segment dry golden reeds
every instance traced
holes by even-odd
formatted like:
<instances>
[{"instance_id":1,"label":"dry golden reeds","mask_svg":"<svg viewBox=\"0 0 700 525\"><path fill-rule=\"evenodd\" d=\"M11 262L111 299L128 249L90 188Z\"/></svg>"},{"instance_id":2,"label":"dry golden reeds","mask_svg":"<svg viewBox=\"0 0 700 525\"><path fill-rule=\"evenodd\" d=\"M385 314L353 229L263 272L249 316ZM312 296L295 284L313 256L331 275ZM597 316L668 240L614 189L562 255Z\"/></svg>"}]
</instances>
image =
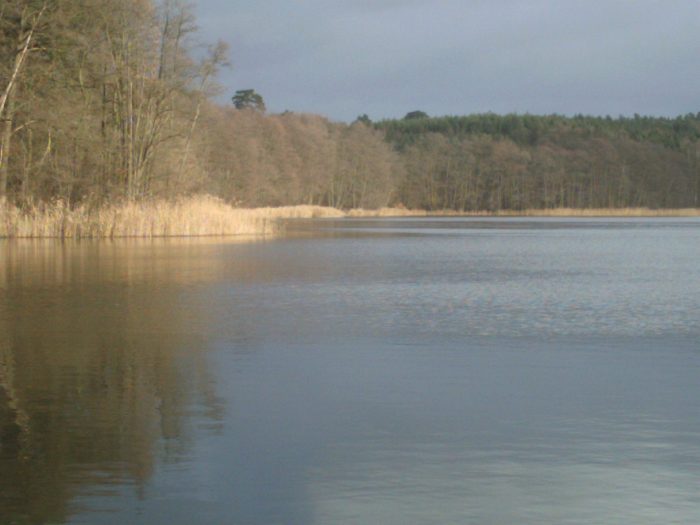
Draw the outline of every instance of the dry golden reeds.
<instances>
[{"instance_id":1,"label":"dry golden reeds","mask_svg":"<svg viewBox=\"0 0 700 525\"><path fill-rule=\"evenodd\" d=\"M279 232L279 219L310 218L447 216L609 217L689 217L700 216L700 209L654 209L642 208L580 209L564 208L516 211L506 210L495 212L477 211L473 212L409 210L404 208L382 208L375 210L356 209L343 211L334 208L308 205L246 209L235 208L214 197L202 195L168 201L160 200L121 203L95 208L84 206L71 208L61 201L20 208L0 200L0 237L39 238L43 237L70 238L162 237L232 235L264 235Z\"/></svg>"},{"instance_id":2,"label":"dry golden reeds","mask_svg":"<svg viewBox=\"0 0 700 525\"><path fill-rule=\"evenodd\" d=\"M640 207L636 208L581 208L583 209L572 208L530 209L519 211L502 210L496 214L500 216L519 216L568 217L695 217L700 216L700 209L696 208L670 209L654 209Z\"/></svg>"},{"instance_id":3,"label":"dry golden reeds","mask_svg":"<svg viewBox=\"0 0 700 525\"><path fill-rule=\"evenodd\" d=\"M381 208L377 210L354 209L346 212L346 216L351 217L406 217L437 216L472 217L696 217L700 216L700 209L696 208L672 209L627 208L562 208L490 211L483 210L471 211L439 210L430 211L420 210L411 210L403 208Z\"/></svg>"},{"instance_id":4,"label":"dry golden reeds","mask_svg":"<svg viewBox=\"0 0 700 525\"><path fill-rule=\"evenodd\" d=\"M249 210L257 216L263 217L267 219L283 219L306 218L338 218L345 217L346 213L336 208L313 205L298 205L294 206L270 207L256 208Z\"/></svg>"},{"instance_id":5,"label":"dry golden reeds","mask_svg":"<svg viewBox=\"0 0 700 525\"><path fill-rule=\"evenodd\" d=\"M253 210L236 209L215 198L208 196L198 196L168 201L127 202L95 208L80 206L71 209L61 201L48 205L44 204L20 209L7 203L0 203L0 237L15 237L30 238L47 237L70 238L161 237L216 235L255 235L276 233L277 226L270 218Z\"/></svg>"},{"instance_id":6,"label":"dry golden reeds","mask_svg":"<svg viewBox=\"0 0 700 525\"><path fill-rule=\"evenodd\" d=\"M383 207L375 210L357 209L352 209L347 211L346 216L351 217L404 217L427 216L429 212L422 210L414 210L403 208L397 208Z\"/></svg>"}]
</instances>

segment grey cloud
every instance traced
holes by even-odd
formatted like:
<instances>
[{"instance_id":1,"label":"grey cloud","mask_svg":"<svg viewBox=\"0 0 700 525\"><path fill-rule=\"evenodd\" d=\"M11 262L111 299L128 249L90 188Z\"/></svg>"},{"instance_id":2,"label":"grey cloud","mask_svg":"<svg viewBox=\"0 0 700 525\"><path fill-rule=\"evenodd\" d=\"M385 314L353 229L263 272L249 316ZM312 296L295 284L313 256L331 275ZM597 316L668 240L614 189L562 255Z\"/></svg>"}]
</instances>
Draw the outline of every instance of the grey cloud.
<instances>
[{"instance_id":1,"label":"grey cloud","mask_svg":"<svg viewBox=\"0 0 700 525\"><path fill-rule=\"evenodd\" d=\"M696 0L657 1L653 0L583 1L536 0L532 1L384 0L321 1L241 0L235 3L218 0L199 0L200 23L207 39L223 38L231 43L234 69L222 77L229 90L252 86L264 95L271 110L313 111L348 121L365 111L375 118L400 116L418 107L432 114L457 114L492 110L502 112L623 114L640 113L672 115L699 110L700 76L696 73L700 42L697 33L700 5Z\"/></svg>"}]
</instances>

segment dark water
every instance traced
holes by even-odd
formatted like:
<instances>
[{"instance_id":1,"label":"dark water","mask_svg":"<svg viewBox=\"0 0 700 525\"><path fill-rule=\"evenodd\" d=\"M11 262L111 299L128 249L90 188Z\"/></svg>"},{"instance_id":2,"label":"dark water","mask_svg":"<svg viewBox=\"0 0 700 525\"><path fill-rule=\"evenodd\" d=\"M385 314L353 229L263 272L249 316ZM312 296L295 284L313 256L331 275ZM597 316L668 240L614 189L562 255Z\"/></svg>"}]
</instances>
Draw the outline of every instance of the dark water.
<instances>
[{"instance_id":1,"label":"dark water","mask_svg":"<svg viewBox=\"0 0 700 525\"><path fill-rule=\"evenodd\" d=\"M700 221L695 219L575 220L409 220L293 222L289 238L244 244L213 240L90 242L0 241L0 524L437 524L651 524L700 523Z\"/></svg>"}]
</instances>

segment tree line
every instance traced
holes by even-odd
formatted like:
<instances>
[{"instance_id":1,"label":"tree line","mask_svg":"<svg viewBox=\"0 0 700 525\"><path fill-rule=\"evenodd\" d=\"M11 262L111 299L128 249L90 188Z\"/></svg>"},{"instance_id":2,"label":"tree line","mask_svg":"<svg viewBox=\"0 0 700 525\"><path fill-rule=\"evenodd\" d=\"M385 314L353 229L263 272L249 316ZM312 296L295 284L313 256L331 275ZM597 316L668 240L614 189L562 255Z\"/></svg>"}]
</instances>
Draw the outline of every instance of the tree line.
<instances>
[{"instance_id":1,"label":"tree line","mask_svg":"<svg viewBox=\"0 0 700 525\"><path fill-rule=\"evenodd\" d=\"M0 107L3 124L0 161L0 195L8 195L16 200L60 198L75 202L89 198L102 199L116 197L135 199L158 193L178 191L195 157L192 144L198 131L201 109L214 88L213 80L218 69L226 64L226 46L222 43L211 45L195 60L192 53L196 26L191 7L179 0L166 0L157 5L147 0L6 0L0 9L0 77L4 105Z\"/></svg>"},{"instance_id":2,"label":"tree line","mask_svg":"<svg viewBox=\"0 0 700 525\"><path fill-rule=\"evenodd\" d=\"M400 153L406 170L399 192L399 199L408 206L432 209L487 210L566 207L587 208L648 207L654 208L697 207L700 188L700 113L673 118L631 117L546 116L489 114L432 118L411 112L404 119L380 121L374 125Z\"/></svg>"},{"instance_id":3,"label":"tree line","mask_svg":"<svg viewBox=\"0 0 700 525\"><path fill-rule=\"evenodd\" d=\"M374 122L365 114L350 124L333 122L321 116L295 113L267 114L263 97L251 89L239 89L228 106L214 101L221 88L215 79L219 70L230 65L225 43L200 44L193 9L183 0L5 0L0 7L0 196L20 205L60 199L70 205L207 193L244 206L316 204L345 208L396 205L425 209L486 210L563 207L697 207L700 188L700 113L676 118L504 115L489 114L432 118L422 111L411 111L405 118Z\"/></svg>"}]
</instances>

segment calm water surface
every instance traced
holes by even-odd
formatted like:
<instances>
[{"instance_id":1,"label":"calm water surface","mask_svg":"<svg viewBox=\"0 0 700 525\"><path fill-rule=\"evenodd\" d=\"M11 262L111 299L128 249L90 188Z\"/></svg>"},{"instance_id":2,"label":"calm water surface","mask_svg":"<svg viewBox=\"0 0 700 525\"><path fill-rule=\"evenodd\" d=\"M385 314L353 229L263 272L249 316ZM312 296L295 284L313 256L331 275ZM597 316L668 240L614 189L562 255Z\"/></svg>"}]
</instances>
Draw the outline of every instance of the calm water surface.
<instances>
[{"instance_id":1,"label":"calm water surface","mask_svg":"<svg viewBox=\"0 0 700 525\"><path fill-rule=\"evenodd\" d=\"M287 238L249 243L214 240L182 240L98 242L0 241L0 524L445 524L643 524L700 523L700 221L696 219L458 219L295 221Z\"/></svg>"}]
</instances>

